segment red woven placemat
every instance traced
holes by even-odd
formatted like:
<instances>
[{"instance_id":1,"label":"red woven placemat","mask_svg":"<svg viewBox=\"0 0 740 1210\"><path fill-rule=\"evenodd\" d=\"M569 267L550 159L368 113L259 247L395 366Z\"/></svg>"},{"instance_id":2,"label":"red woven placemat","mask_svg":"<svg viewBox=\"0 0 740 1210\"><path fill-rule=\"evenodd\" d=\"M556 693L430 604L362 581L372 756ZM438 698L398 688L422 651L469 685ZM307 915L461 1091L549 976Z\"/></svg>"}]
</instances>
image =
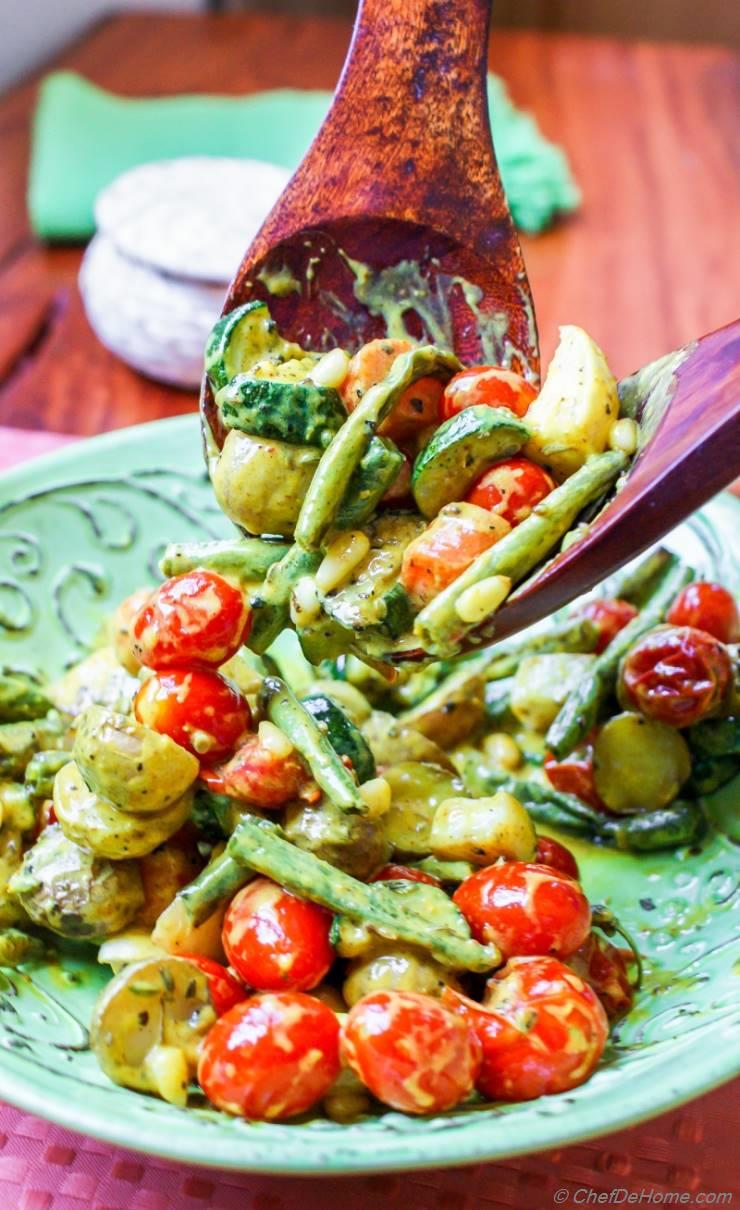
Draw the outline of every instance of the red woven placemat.
<instances>
[{"instance_id":1,"label":"red woven placemat","mask_svg":"<svg viewBox=\"0 0 740 1210\"><path fill-rule=\"evenodd\" d=\"M644 1125L603 1138L556 1151L494 1164L453 1170L315 1181L216 1172L140 1156L75 1134L0 1103L0 1210L331 1210L338 1206L351 1210L512 1210L544 1210L555 1206L634 1205L643 1206L740 1206L740 1166L737 1142L738 1081ZM68 442L67 437L0 428L0 468Z\"/></svg>"}]
</instances>

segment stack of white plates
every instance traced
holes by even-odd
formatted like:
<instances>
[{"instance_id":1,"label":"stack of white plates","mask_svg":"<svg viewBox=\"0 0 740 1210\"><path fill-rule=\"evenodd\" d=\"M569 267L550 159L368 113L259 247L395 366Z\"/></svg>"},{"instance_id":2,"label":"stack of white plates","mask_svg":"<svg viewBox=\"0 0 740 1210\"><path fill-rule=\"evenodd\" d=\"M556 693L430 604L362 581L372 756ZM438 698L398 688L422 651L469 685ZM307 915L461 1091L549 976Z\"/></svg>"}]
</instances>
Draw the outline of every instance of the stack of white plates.
<instances>
[{"instance_id":1,"label":"stack of white plates","mask_svg":"<svg viewBox=\"0 0 740 1210\"><path fill-rule=\"evenodd\" d=\"M158 381L189 388L200 384L205 340L221 309L226 289L251 241L288 180L288 171L261 161L203 157L190 157L142 165L123 174L99 195L95 209L97 232L86 252L80 272L80 287L89 321L101 342L133 367Z\"/></svg>"}]
</instances>

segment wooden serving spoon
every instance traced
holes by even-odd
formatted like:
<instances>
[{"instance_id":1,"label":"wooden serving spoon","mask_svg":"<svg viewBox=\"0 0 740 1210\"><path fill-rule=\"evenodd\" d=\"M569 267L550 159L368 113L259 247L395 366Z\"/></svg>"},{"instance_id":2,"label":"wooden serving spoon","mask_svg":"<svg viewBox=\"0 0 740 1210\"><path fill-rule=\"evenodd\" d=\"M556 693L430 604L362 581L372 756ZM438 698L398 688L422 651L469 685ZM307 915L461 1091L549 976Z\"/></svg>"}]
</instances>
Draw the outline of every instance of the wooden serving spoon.
<instances>
[{"instance_id":1,"label":"wooden serving spoon","mask_svg":"<svg viewBox=\"0 0 740 1210\"><path fill-rule=\"evenodd\" d=\"M622 411L641 422L641 448L621 489L585 531L583 535L512 596L496 616L495 641L512 634L553 613L650 546L740 474L740 319L643 368L619 384Z\"/></svg>"},{"instance_id":2,"label":"wooden serving spoon","mask_svg":"<svg viewBox=\"0 0 740 1210\"><path fill-rule=\"evenodd\" d=\"M536 381L539 375L539 353L531 295L520 248L501 183L491 139L486 86L490 0L361 0L350 47L330 111L307 153L243 259L228 293L223 313L252 299L265 299L281 333L308 349L325 350L338 345L351 351L374 337L404 335L451 346L465 364L506 362ZM219 444L225 439L211 394L205 386L201 406ZM380 295L397 298L390 320L377 303Z\"/></svg>"}]
</instances>

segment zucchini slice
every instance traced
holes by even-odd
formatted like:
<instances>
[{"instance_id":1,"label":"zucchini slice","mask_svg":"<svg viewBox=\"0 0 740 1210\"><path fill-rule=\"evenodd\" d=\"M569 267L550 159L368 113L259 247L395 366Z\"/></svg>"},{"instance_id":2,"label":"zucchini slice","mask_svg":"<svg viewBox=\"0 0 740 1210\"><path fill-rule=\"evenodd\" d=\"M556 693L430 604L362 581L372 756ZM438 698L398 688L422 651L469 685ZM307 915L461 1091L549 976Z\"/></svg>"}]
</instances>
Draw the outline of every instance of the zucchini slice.
<instances>
[{"instance_id":1,"label":"zucchini slice","mask_svg":"<svg viewBox=\"0 0 740 1210\"><path fill-rule=\"evenodd\" d=\"M412 491L420 512L429 519L435 517L446 504L463 499L470 486L492 463L516 454L526 443L529 435L527 427L509 409L475 405L455 415L440 426L417 457L412 471Z\"/></svg>"},{"instance_id":2,"label":"zucchini slice","mask_svg":"<svg viewBox=\"0 0 740 1210\"><path fill-rule=\"evenodd\" d=\"M376 774L375 760L365 737L336 702L326 694L313 692L303 699L302 703L322 729L326 730L327 738L338 755L349 758L360 783L374 778Z\"/></svg>"},{"instance_id":3,"label":"zucchini slice","mask_svg":"<svg viewBox=\"0 0 740 1210\"><path fill-rule=\"evenodd\" d=\"M385 512L368 529L371 546L367 555L355 569L349 582L341 588L325 596L322 600L323 610L339 624L351 631L367 630L375 627L395 638L409 630L413 612L409 598L397 581L405 549L413 538L417 537L424 527L422 519L414 514Z\"/></svg>"},{"instance_id":4,"label":"zucchini slice","mask_svg":"<svg viewBox=\"0 0 740 1210\"><path fill-rule=\"evenodd\" d=\"M403 455L393 442L386 438L375 436L351 477L335 518L335 526L341 530L359 528L369 519L380 501L397 477L404 462Z\"/></svg>"},{"instance_id":5,"label":"zucchini slice","mask_svg":"<svg viewBox=\"0 0 740 1210\"><path fill-rule=\"evenodd\" d=\"M237 374L227 385L217 392L216 401L225 428L235 429L263 439L282 441L291 444L325 448L346 418L346 413L337 390L318 386L308 381L297 382L283 379L277 366L277 376L269 378L255 377L252 372Z\"/></svg>"},{"instance_id":6,"label":"zucchini slice","mask_svg":"<svg viewBox=\"0 0 740 1210\"><path fill-rule=\"evenodd\" d=\"M205 370L214 392L220 390L235 376L246 371L262 359L281 361L303 356L304 352L297 344L283 340L265 302L255 300L242 305L220 319L213 328L207 342L205 352Z\"/></svg>"}]
</instances>

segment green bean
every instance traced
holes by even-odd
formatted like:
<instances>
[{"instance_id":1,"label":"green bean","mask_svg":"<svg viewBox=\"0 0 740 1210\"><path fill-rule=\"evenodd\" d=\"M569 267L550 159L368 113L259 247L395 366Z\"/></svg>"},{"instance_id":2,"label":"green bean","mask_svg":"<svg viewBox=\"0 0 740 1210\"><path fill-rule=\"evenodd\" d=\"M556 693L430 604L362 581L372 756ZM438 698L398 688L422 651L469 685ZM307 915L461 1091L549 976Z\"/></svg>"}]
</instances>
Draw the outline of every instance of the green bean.
<instances>
[{"instance_id":1,"label":"green bean","mask_svg":"<svg viewBox=\"0 0 740 1210\"><path fill-rule=\"evenodd\" d=\"M466 861L459 861L445 860L431 855L418 862L411 864L409 868L421 871L439 879L442 883L461 883L479 868Z\"/></svg>"},{"instance_id":2,"label":"green bean","mask_svg":"<svg viewBox=\"0 0 740 1210\"><path fill-rule=\"evenodd\" d=\"M297 699L282 680L276 677L267 677L262 684L259 695L259 705L277 727L284 733L307 763L315 780L332 802L343 810L367 814L367 807L360 795L359 788L352 775L335 751L325 733L318 725L310 713Z\"/></svg>"},{"instance_id":3,"label":"green bean","mask_svg":"<svg viewBox=\"0 0 740 1210\"><path fill-rule=\"evenodd\" d=\"M381 882L366 885L311 853L298 848L282 838L276 825L246 819L236 829L228 844L227 853L243 864L274 880L291 891L355 921L366 923L386 937L427 948L441 964L458 969L485 972L498 964L501 955L495 946L479 944L458 930L418 916L404 902L403 897Z\"/></svg>"},{"instance_id":4,"label":"green bean","mask_svg":"<svg viewBox=\"0 0 740 1210\"><path fill-rule=\"evenodd\" d=\"M254 877L253 873L226 851L213 861L190 883L177 894L176 899L184 909L190 924L197 927L212 915L220 905L231 898Z\"/></svg>"},{"instance_id":5,"label":"green bean","mask_svg":"<svg viewBox=\"0 0 740 1210\"><path fill-rule=\"evenodd\" d=\"M740 771L740 761L737 756L729 755L728 756L706 757L700 756L692 761L691 775L685 787L687 792L693 795L700 796L710 794L733 779Z\"/></svg>"},{"instance_id":6,"label":"green bean","mask_svg":"<svg viewBox=\"0 0 740 1210\"><path fill-rule=\"evenodd\" d=\"M0 967L14 968L26 962L42 960L46 953L46 947L39 938L31 936L20 930L13 928L0 929Z\"/></svg>"},{"instance_id":7,"label":"green bean","mask_svg":"<svg viewBox=\"0 0 740 1210\"><path fill-rule=\"evenodd\" d=\"M338 529L343 530L359 528L371 517L380 501L397 477L404 462L404 456L394 443L385 438L374 436L351 476L335 517L335 524Z\"/></svg>"},{"instance_id":8,"label":"green bean","mask_svg":"<svg viewBox=\"0 0 740 1210\"><path fill-rule=\"evenodd\" d=\"M160 569L166 577L174 576L196 569L208 569L222 575L232 577L243 583L261 582L271 567L291 549L288 543L251 537L244 537L209 542L173 543L167 547L160 562Z\"/></svg>"},{"instance_id":9,"label":"green bean","mask_svg":"<svg viewBox=\"0 0 740 1210\"><path fill-rule=\"evenodd\" d=\"M592 620L585 618L568 618L541 632L494 646L489 652L489 662L486 674L486 681L492 681L513 676L522 660L530 656L551 653L590 653L596 648L600 631Z\"/></svg>"},{"instance_id":10,"label":"green bean","mask_svg":"<svg viewBox=\"0 0 740 1210\"><path fill-rule=\"evenodd\" d=\"M706 820L700 808L696 803L683 800L676 800L668 806L649 812L618 818L604 818L599 834L620 849L632 851L654 851L660 849L681 847L695 844L703 837L707 828Z\"/></svg>"},{"instance_id":11,"label":"green bean","mask_svg":"<svg viewBox=\"0 0 740 1210\"><path fill-rule=\"evenodd\" d=\"M0 674L0 723L10 723L25 720L32 720L45 716L51 708L51 703L37 683L26 673L1 669Z\"/></svg>"},{"instance_id":12,"label":"green bean","mask_svg":"<svg viewBox=\"0 0 740 1210\"><path fill-rule=\"evenodd\" d=\"M657 582L671 564L675 561L675 557L666 549L661 547L645 555L637 564L627 566L613 575L600 586L599 595L605 598L616 598L628 601L641 609L656 587Z\"/></svg>"},{"instance_id":13,"label":"green bean","mask_svg":"<svg viewBox=\"0 0 740 1210\"><path fill-rule=\"evenodd\" d=\"M429 345L413 349L396 358L388 375L379 383L368 390L359 404L344 423L322 456L305 497L295 529L295 541L307 551L317 551L330 528L353 474L365 454L378 427L390 412L408 386L421 377L432 375L448 380L463 367L455 356Z\"/></svg>"},{"instance_id":14,"label":"green bean","mask_svg":"<svg viewBox=\"0 0 740 1210\"><path fill-rule=\"evenodd\" d=\"M22 721L0 725L0 777L13 779L22 778L32 755L42 747L51 747L55 740L61 740L65 730L65 723L59 714L52 710L47 716L41 719Z\"/></svg>"},{"instance_id":15,"label":"green bean","mask_svg":"<svg viewBox=\"0 0 740 1210\"><path fill-rule=\"evenodd\" d=\"M692 579L693 573L673 555L651 596L639 614L619 632L584 674L582 679L561 708L546 736L546 747L561 759L578 746L595 725L604 702L615 688L620 661L637 639L660 623L673 600L682 587Z\"/></svg>"},{"instance_id":16,"label":"green bean","mask_svg":"<svg viewBox=\"0 0 740 1210\"><path fill-rule=\"evenodd\" d=\"M485 717L488 724L497 726L511 720L513 716L510 709L511 693L514 677L513 676L502 679L487 682L484 689L484 705Z\"/></svg>"},{"instance_id":17,"label":"green bean","mask_svg":"<svg viewBox=\"0 0 740 1210\"><path fill-rule=\"evenodd\" d=\"M688 729L685 734L688 742L693 751L709 756L730 756L740 754L740 716L722 719L710 720L696 724Z\"/></svg>"},{"instance_id":18,"label":"green bean","mask_svg":"<svg viewBox=\"0 0 740 1210\"><path fill-rule=\"evenodd\" d=\"M248 641L249 648L259 653L265 651L289 623L291 594L296 584L303 576L312 575L318 568L322 557L319 552L308 552L293 544L282 558L271 566L260 589L253 594L250 602L253 613L253 622Z\"/></svg>"},{"instance_id":19,"label":"green bean","mask_svg":"<svg viewBox=\"0 0 740 1210\"><path fill-rule=\"evenodd\" d=\"M432 655L445 656L456 653L460 640L476 627L461 622L456 607L461 596L469 588L492 576L506 576L516 583L545 558L555 544L569 528L585 505L598 498L607 490L627 464L627 456L617 451L610 451L595 456L538 504L529 516L496 544L478 556L471 565L421 611L415 622L414 633Z\"/></svg>"},{"instance_id":20,"label":"green bean","mask_svg":"<svg viewBox=\"0 0 740 1210\"><path fill-rule=\"evenodd\" d=\"M25 786L30 797L35 800L52 798L54 779L57 772L70 760L70 752L55 750L44 750L34 753L25 769Z\"/></svg>"}]
</instances>

